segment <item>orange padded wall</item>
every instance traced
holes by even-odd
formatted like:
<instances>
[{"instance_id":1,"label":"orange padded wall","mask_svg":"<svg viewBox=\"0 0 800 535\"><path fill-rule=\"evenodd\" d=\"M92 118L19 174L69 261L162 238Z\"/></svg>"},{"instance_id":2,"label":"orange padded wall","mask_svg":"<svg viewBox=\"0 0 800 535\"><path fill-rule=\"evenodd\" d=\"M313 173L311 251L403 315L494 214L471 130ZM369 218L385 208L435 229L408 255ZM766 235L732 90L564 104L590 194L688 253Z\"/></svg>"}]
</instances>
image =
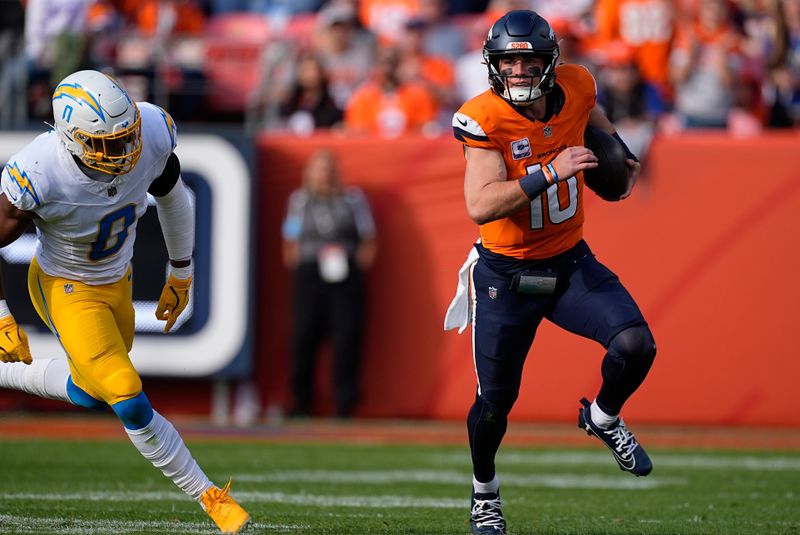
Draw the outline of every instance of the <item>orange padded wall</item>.
<instances>
[{"instance_id":1,"label":"orange padded wall","mask_svg":"<svg viewBox=\"0 0 800 535\"><path fill-rule=\"evenodd\" d=\"M598 258L614 270L637 300L653 330L660 350L650 376L624 409L630 420L659 423L800 425L793 394L800 378L800 352L795 334L800 330L800 230L800 170L797 166L800 136L776 134L744 141L707 133L656 139L647 162L647 171L630 200L608 204L587 191L585 236ZM369 278L370 297L363 379L364 396L360 416L463 419L473 398L475 385L469 329L462 335L442 330L443 317L455 289L457 272L478 232L466 215L463 198L463 160L460 145L452 139L353 140L330 135L310 138L262 137L257 141L256 178L258 201L257 378L268 404L288 405L290 278L280 262L280 227L289 193L299 185L301 164L316 147L330 147L340 155L345 182L363 187L373 207L380 237L379 259ZM527 361L521 394L511 418L530 421L573 421L580 396L593 397L599 387L602 347L543 323ZM323 357L319 376L321 415L329 405L328 364Z\"/></svg>"}]
</instances>

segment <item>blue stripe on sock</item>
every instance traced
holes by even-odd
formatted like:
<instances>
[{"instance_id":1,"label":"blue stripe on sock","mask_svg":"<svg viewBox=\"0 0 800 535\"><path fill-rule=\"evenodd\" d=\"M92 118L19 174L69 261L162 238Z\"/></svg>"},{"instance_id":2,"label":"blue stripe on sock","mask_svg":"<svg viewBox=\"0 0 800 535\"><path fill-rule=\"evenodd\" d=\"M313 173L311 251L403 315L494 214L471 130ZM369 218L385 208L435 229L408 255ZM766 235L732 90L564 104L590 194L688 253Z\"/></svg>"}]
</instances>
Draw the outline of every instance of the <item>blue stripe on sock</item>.
<instances>
[{"instance_id":1,"label":"blue stripe on sock","mask_svg":"<svg viewBox=\"0 0 800 535\"><path fill-rule=\"evenodd\" d=\"M133 430L140 429L149 424L153 417L153 409L147 397L144 392L140 392L136 397L112 404L112 408L127 429Z\"/></svg>"},{"instance_id":2,"label":"blue stripe on sock","mask_svg":"<svg viewBox=\"0 0 800 535\"><path fill-rule=\"evenodd\" d=\"M74 384L72 377L69 377L67 383L67 393L70 399L75 405L92 410L103 410L108 406L104 401L94 398Z\"/></svg>"}]
</instances>

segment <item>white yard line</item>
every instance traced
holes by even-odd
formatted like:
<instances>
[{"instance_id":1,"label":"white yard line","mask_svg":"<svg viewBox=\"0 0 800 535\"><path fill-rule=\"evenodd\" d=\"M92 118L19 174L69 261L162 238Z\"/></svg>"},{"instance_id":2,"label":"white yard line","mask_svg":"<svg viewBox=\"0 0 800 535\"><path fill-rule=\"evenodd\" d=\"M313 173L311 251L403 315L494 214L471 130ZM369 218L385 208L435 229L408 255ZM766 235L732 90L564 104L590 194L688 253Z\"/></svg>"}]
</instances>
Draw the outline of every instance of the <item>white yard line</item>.
<instances>
[{"instance_id":1,"label":"white yard line","mask_svg":"<svg viewBox=\"0 0 800 535\"><path fill-rule=\"evenodd\" d=\"M294 493L238 490L235 495L241 500L252 503L276 503L312 507L336 507L378 509L457 509L467 507L468 495L451 498L370 494L375 485L395 485L399 483L420 483L456 485L467 488L471 482L471 476L465 472L426 470L400 471L349 471L300 470L258 474L248 473L238 474L233 478L239 482L262 483L289 483L328 484L332 483L362 485L371 485L372 489L366 489L363 495L327 495L302 492ZM503 486L534 488L637 490L649 489L670 485L686 485L687 481L677 478L638 478L591 475L522 475L508 474L503 476ZM163 492L112 491L100 490L87 492L51 493L0 493L0 503L16 501L83 502L190 502L185 495L177 491Z\"/></svg>"},{"instance_id":2,"label":"white yard line","mask_svg":"<svg viewBox=\"0 0 800 535\"><path fill-rule=\"evenodd\" d=\"M145 531L167 533L171 535L189 535L219 533L211 521L201 522L134 521L118 520L88 520L50 516L46 518L15 515L0 515L0 525L4 528L11 528L11 533L19 534L48 532L52 535L107 535L111 533L115 535L139 534ZM267 530L271 533L287 533L307 529L306 525L285 525L264 523L250 524L249 530Z\"/></svg>"},{"instance_id":3,"label":"white yard line","mask_svg":"<svg viewBox=\"0 0 800 535\"><path fill-rule=\"evenodd\" d=\"M381 508L387 509L396 508L464 508L468 503L468 497L456 499L400 496L388 495L370 496L320 495L304 493L293 494L280 492L236 491L236 498L244 502L277 503L306 506L330 507ZM187 501L188 497L178 492L126 492L105 491L82 493L0 493L0 502L16 500L32 500L62 502L91 501L126 502Z\"/></svg>"},{"instance_id":4,"label":"white yard line","mask_svg":"<svg viewBox=\"0 0 800 535\"><path fill-rule=\"evenodd\" d=\"M469 486L472 480L468 471L411 470L367 471L295 470L257 474L237 474L234 479L241 482L289 483L293 482L314 483L331 483L385 485L401 483L421 483L459 485ZM646 479L614 476L562 474L544 474L532 475L502 474L501 478L504 486L539 488L613 489L646 489L674 485L684 485L688 483L682 478L651 477ZM606 463L611 460L607 458Z\"/></svg>"},{"instance_id":5,"label":"white yard line","mask_svg":"<svg viewBox=\"0 0 800 535\"><path fill-rule=\"evenodd\" d=\"M722 456L711 454L678 454L674 453L664 454L649 452L655 467L711 469L709 470L738 469L760 471L773 471L800 470L800 457L774 456ZM609 453L601 449L596 452L501 452L497 457L497 465L547 465L556 468L560 466L588 466L615 463ZM453 465L469 464L469 454L467 450L463 453L439 454L431 455L430 462L438 464Z\"/></svg>"}]
</instances>

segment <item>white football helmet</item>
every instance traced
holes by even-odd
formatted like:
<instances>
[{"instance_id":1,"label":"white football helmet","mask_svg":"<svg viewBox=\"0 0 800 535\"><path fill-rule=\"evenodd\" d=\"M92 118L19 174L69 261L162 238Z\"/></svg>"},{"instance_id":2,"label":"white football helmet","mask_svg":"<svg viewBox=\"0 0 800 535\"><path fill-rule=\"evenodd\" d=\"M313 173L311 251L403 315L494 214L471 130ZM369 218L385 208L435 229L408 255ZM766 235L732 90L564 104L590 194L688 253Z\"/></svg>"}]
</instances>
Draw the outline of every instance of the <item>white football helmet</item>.
<instances>
[{"instance_id":1,"label":"white football helmet","mask_svg":"<svg viewBox=\"0 0 800 535\"><path fill-rule=\"evenodd\" d=\"M73 73L62 80L55 90L52 98L55 130L70 152L78 158L88 167L113 175L120 175L130 172L136 164L141 153L141 121L138 108L121 85L116 80L98 71L86 70Z\"/></svg>"}]
</instances>

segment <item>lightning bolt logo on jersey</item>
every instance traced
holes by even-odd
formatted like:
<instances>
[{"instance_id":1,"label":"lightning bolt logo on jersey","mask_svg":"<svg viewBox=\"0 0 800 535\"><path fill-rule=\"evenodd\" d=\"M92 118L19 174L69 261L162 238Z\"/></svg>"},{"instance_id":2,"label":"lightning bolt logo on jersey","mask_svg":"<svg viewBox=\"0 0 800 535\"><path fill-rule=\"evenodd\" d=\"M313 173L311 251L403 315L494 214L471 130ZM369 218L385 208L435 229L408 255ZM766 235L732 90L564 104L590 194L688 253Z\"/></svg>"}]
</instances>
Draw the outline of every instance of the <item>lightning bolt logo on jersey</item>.
<instances>
[{"instance_id":1,"label":"lightning bolt logo on jersey","mask_svg":"<svg viewBox=\"0 0 800 535\"><path fill-rule=\"evenodd\" d=\"M110 177L108 182L95 180L85 175L54 130L42 134L18 153L12 156L3 170L0 185L4 194L17 209L35 213L39 237L35 256L42 269L49 275L96 285L113 283L125 276L132 258L137 222L147 209L147 191L151 184L162 172L175 146L175 126L170 116L160 108L148 103L139 103L141 119L142 153L137 165L128 173ZM57 98L74 98L72 87L60 86L67 92ZM86 104L91 106L91 101L84 98Z\"/></svg>"},{"instance_id":2,"label":"lightning bolt logo on jersey","mask_svg":"<svg viewBox=\"0 0 800 535\"><path fill-rule=\"evenodd\" d=\"M9 187L7 194L12 202L16 202L21 196L26 194L30 195L35 205L39 205L40 203L38 194L28 178L27 173L20 169L16 162L11 162L6 165L4 170L8 175L11 181L16 187L17 191L13 191L14 187Z\"/></svg>"},{"instance_id":3,"label":"lightning bolt logo on jersey","mask_svg":"<svg viewBox=\"0 0 800 535\"><path fill-rule=\"evenodd\" d=\"M589 114L596 101L596 84L588 70L579 65L562 65L556 68L556 83L564 96L564 105L545 123L527 118L516 108L489 90L468 101L455 113L452 123L455 137L466 146L499 151L503 156L507 170L508 180L517 180L547 165L566 147L583 145L583 133L588 122ZM582 238L583 212L583 172L571 177L562 177L544 193L531 201L529 209L523 209L509 216L481 225L480 234L483 246L496 253L515 258L528 260L552 257L572 247Z\"/></svg>"}]
</instances>

